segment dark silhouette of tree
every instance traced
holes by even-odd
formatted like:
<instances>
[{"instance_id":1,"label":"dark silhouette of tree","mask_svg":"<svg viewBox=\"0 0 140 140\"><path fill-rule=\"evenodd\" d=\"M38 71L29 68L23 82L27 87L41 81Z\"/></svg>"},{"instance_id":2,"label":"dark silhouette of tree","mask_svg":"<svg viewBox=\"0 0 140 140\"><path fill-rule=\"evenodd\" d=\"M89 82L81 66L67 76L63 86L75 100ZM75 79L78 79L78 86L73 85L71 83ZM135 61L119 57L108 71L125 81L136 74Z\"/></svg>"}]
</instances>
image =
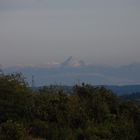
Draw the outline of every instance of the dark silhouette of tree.
<instances>
[{"instance_id":1,"label":"dark silhouette of tree","mask_svg":"<svg viewBox=\"0 0 140 140\"><path fill-rule=\"evenodd\" d=\"M139 105L134 102L122 100L110 91L103 87L96 87L89 85L83 83L82 85L75 85L70 93L65 93L61 87L61 89L57 86L46 86L40 89L39 91L31 90L22 75L17 73L18 74L2 75L0 77L0 140L34 140L34 138L40 138L52 140L140 140L140 109Z\"/></svg>"}]
</instances>

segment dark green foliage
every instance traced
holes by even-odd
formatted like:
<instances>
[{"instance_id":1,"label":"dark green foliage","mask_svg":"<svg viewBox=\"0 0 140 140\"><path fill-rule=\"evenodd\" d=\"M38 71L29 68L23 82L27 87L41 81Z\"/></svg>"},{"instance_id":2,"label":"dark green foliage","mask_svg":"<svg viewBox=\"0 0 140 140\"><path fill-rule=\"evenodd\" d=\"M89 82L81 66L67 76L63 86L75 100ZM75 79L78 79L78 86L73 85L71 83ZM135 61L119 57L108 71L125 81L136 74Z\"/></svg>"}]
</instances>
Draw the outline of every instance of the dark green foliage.
<instances>
[{"instance_id":1,"label":"dark green foliage","mask_svg":"<svg viewBox=\"0 0 140 140\"><path fill-rule=\"evenodd\" d=\"M48 126L47 126L46 122L39 120L33 120L33 122L31 122L29 131L30 135L34 136L35 137L47 137Z\"/></svg>"},{"instance_id":2,"label":"dark green foliage","mask_svg":"<svg viewBox=\"0 0 140 140\"><path fill-rule=\"evenodd\" d=\"M25 128L23 127L24 126L16 122L14 122L11 120L7 120L7 122L2 123L0 126L0 140L26 140L27 136L26 138Z\"/></svg>"},{"instance_id":3,"label":"dark green foliage","mask_svg":"<svg viewBox=\"0 0 140 140\"><path fill-rule=\"evenodd\" d=\"M0 122L3 122L9 120L13 120L17 121L17 120L21 121L21 119L23 120L29 118L30 110L30 104L31 92L27 86L27 85L24 81L24 79L21 74L10 74L12 75L1 76L0 79L0 113L3 115L0 115Z\"/></svg>"},{"instance_id":4,"label":"dark green foliage","mask_svg":"<svg viewBox=\"0 0 140 140\"><path fill-rule=\"evenodd\" d=\"M122 95L121 98L124 100L131 101L135 102L140 105L140 92L137 92L135 93Z\"/></svg>"},{"instance_id":5,"label":"dark green foliage","mask_svg":"<svg viewBox=\"0 0 140 140\"><path fill-rule=\"evenodd\" d=\"M137 104L130 102L122 101L115 95L111 91L106 89L103 87L95 87L88 85L83 84L81 85L76 85L73 89L72 94L66 94L62 89L55 87L57 86L44 87L37 92L30 90L23 77L19 74L14 74L10 75L1 75L0 80L0 140L23 140L27 139L26 135L33 137L39 138L43 138L49 140L140 140L140 108Z\"/></svg>"}]
</instances>

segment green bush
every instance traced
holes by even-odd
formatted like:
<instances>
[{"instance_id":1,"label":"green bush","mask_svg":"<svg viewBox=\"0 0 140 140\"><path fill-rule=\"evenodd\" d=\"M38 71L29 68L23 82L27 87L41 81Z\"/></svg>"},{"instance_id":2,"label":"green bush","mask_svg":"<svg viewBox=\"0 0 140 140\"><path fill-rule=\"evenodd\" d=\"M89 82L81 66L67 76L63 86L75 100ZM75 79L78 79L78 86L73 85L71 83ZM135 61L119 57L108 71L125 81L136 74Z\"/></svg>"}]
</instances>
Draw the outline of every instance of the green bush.
<instances>
[{"instance_id":1,"label":"green bush","mask_svg":"<svg viewBox=\"0 0 140 140\"><path fill-rule=\"evenodd\" d=\"M39 120L34 120L31 124L30 129L30 133L29 131L30 135L31 135L35 137L46 138L47 132L47 127L48 129L46 122Z\"/></svg>"},{"instance_id":2,"label":"green bush","mask_svg":"<svg viewBox=\"0 0 140 140\"><path fill-rule=\"evenodd\" d=\"M22 124L16 123L18 122L13 122L12 120L8 120L8 121L1 124L0 127L0 140L26 140L26 132Z\"/></svg>"}]
</instances>

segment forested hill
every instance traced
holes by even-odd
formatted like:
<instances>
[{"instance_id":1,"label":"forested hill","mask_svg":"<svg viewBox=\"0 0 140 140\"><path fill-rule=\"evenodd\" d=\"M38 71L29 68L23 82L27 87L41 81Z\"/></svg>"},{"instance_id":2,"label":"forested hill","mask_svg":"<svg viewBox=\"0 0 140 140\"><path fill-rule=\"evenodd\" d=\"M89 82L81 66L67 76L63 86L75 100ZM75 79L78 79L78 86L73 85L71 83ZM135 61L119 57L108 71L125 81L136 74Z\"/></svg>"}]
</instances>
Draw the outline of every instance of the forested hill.
<instances>
[{"instance_id":1,"label":"forested hill","mask_svg":"<svg viewBox=\"0 0 140 140\"><path fill-rule=\"evenodd\" d=\"M114 93L119 96L132 94L133 93L140 93L140 85L132 85L118 86L117 85L115 86L116 85L110 86L112 85L108 86L110 85L106 86L108 85L97 85L99 86L95 85L93 86L98 87L104 87L109 90L110 90ZM58 87L56 88L62 89L67 92L70 93L72 92L73 86L59 85L49 85L51 86ZM34 87L35 90L37 90L41 87Z\"/></svg>"},{"instance_id":2,"label":"forested hill","mask_svg":"<svg viewBox=\"0 0 140 140\"><path fill-rule=\"evenodd\" d=\"M118 95L128 94L137 93L135 92L140 92L140 85L127 85L123 86L105 86L106 88L111 90Z\"/></svg>"},{"instance_id":3,"label":"forested hill","mask_svg":"<svg viewBox=\"0 0 140 140\"><path fill-rule=\"evenodd\" d=\"M96 87L89 85L84 84L80 85L74 85L72 94L67 94L61 89L56 88L52 87L43 87L38 91L32 91L24 79L20 74L12 74L10 75L0 75L0 136L0 140L60 140L140 140L140 106L133 102L127 101L123 101L109 90L103 87Z\"/></svg>"},{"instance_id":4,"label":"forested hill","mask_svg":"<svg viewBox=\"0 0 140 140\"><path fill-rule=\"evenodd\" d=\"M135 93L122 95L121 98L125 100L129 100L137 102L140 104L140 92L137 92Z\"/></svg>"}]
</instances>

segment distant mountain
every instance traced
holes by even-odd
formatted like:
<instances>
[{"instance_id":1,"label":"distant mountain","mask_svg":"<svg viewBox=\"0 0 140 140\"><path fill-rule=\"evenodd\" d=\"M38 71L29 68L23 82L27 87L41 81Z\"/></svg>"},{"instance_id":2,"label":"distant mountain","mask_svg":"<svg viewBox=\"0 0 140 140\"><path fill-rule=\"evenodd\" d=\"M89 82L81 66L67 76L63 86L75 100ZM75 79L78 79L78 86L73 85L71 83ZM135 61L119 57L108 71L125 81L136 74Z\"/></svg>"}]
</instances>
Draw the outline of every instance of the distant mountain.
<instances>
[{"instance_id":1,"label":"distant mountain","mask_svg":"<svg viewBox=\"0 0 140 140\"><path fill-rule=\"evenodd\" d=\"M78 67L85 66L85 62L82 60L77 60L72 58L74 57L71 56L59 65L62 67Z\"/></svg>"},{"instance_id":2,"label":"distant mountain","mask_svg":"<svg viewBox=\"0 0 140 140\"><path fill-rule=\"evenodd\" d=\"M131 85L140 84L140 64L136 63L124 66L118 67L104 66L100 65L86 64L84 61L75 59L72 57L70 57L61 63L57 62L49 63L44 65L34 66L33 65L29 66L17 66L9 67L4 69L4 72L8 73L17 72L22 72L27 78L28 82L31 83L31 78L33 74L35 78L35 82L36 86L48 84L55 84L74 85L74 84L79 82L83 82L95 85Z\"/></svg>"}]
</instances>

